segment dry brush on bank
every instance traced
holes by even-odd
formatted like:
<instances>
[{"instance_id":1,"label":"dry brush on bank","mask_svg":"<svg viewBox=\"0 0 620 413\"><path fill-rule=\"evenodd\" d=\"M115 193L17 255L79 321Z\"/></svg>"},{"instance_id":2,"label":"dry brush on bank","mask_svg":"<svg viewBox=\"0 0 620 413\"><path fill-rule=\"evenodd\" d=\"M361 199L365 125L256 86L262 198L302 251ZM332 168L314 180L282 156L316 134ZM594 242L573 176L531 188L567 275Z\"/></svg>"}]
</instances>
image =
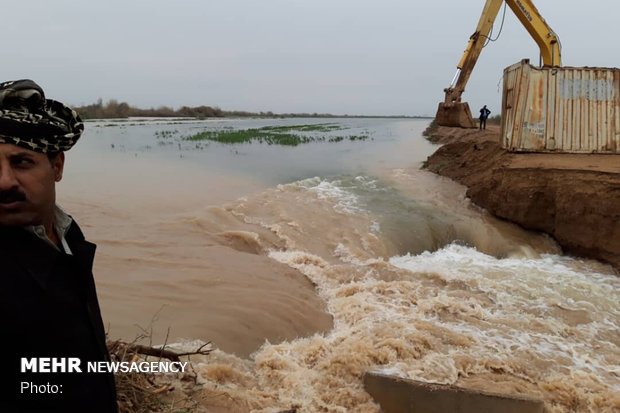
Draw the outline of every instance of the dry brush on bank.
<instances>
[{"instance_id":1,"label":"dry brush on bank","mask_svg":"<svg viewBox=\"0 0 620 413\"><path fill-rule=\"evenodd\" d=\"M189 362L187 371L170 375L158 373L119 372L115 374L117 393L117 399L120 413L151 413L155 412L170 413L201 413L200 402L194 395L197 376ZM206 343L194 351L186 352L178 352L167 349L165 345L160 347L152 347L117 340L108 342L107 345L112 361L134 363L154 357L159 361L163 359L179 362L183 356L189 361L191 355L207 355L211 352L210 343Z\"/></svg>"}]
</instances>

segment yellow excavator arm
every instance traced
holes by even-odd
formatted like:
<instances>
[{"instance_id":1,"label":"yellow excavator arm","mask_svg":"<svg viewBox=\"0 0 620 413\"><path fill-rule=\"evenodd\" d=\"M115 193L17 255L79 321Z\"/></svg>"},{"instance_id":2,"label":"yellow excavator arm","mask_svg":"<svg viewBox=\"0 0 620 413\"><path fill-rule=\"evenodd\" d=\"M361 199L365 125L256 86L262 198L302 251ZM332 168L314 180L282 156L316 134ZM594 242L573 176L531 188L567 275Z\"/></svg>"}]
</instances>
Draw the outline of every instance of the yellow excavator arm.
<instances>
[{"instance_id":1,"label":"yellow excavator arm","mask_svg":"<svg viewBox=\"0 0 620 413\"><path fill-rule=\"evenodd\" d=\"M447 126L475 127L468 104L461 102L461 97L475 65L485 44L488 40L494 22L504 1L511 9L535 41L539 47L542 63L546 66L561 66L561 46L557 36L542 17L531 0L487 0L483 10L475 32L471 36L462 57L457 66L457 71L449 87L444 89L445 95L444 102L440 103L436 118L438 125Z\"/></svg>"}]
</instances>

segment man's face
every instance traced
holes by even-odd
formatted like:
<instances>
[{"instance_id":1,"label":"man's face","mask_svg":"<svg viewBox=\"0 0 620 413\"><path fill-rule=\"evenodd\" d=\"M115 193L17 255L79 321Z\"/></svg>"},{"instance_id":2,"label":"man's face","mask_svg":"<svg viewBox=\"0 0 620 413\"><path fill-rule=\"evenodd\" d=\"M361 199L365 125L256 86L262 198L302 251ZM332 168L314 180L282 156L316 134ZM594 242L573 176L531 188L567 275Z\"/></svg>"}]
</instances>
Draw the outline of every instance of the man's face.
<instances>
[{"instance_id":1,"label":"man's face","mask_svg":"<svg viewBox=\"0 0 620 413\"><path fill-rule=\"evenodd\" d=\"M64 154L60 153L53 159L48 158L47 154L39 153L10 144L0 143L0 226L21 226L51 224L53 219L55 200L55 185L62 177L64 162Z\"/></svg>"}]
</instances>

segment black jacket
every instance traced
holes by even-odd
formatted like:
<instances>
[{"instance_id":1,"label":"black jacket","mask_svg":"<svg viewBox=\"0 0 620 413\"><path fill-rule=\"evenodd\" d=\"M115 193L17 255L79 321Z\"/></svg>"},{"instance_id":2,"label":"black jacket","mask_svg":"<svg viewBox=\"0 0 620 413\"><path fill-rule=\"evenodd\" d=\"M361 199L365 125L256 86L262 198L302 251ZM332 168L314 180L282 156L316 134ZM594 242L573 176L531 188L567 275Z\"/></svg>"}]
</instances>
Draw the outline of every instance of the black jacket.
<instances>
[{"instance_id":1,"label":"black jacket","mask_svg":"<svg viewBox=\"0 0 620 413\"><path fill-rule=\"evenodd\" d=\"M58 251L35 235L20 228L0 227L0 335L0 356L3 362L1 375L8 379L8 386L2 388L1 411L14 413L51 412L90 412L117 413L116 394L113 375L106 373L87 373L87 361L108 361L109 357L105 343L105 336L92 273L95 245L86 241L77 224L73 221L65 237L73 255ZM79 358L82 373L45 373L21 372L21 359L34 357Z\"/></svg>"}]
</instances>

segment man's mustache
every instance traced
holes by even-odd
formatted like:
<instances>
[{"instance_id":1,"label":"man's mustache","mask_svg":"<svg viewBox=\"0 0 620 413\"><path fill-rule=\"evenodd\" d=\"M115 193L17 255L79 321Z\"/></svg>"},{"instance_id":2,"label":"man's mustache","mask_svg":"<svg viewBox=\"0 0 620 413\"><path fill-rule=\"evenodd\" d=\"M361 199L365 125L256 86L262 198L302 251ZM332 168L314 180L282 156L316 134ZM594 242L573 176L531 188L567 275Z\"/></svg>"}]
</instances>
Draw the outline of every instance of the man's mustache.
<instances>
[{"instance_id":1,"label":"man's mustache","mask_svg":"<svg viewBox=\"0 0 620 413\"><path fill-rule=\"evenodd\" d=\"M0 203L4 204L8 204L14 202L22 202L27 200L26 195L20 191L15 189L14 190L2 191L0 191Z\"/></svg>"}]
</instances>

